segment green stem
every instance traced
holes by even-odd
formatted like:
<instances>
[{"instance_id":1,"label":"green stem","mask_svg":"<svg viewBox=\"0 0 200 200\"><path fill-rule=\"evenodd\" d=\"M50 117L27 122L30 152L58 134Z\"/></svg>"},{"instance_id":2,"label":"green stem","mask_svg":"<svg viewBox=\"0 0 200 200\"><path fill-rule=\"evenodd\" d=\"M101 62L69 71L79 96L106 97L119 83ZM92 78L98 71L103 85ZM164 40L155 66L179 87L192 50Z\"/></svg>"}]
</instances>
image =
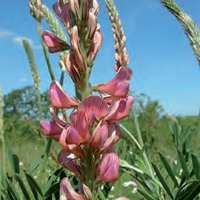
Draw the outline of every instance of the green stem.
<instances>
[{"instance_id":1,"label":"green stem","mask_svg":"<svg viewBox=\"0 0 200 200\"><path fill-rule=\"evenodd\" d=\"M39 179L39 183L42 183L42 179L45 172L46 164L48 160L50 150L52 142L52 138L48 137L46 139L46 144L44 158L41 168L41 170Z\"/></svg>"},{"instance_id":2,"label":"green stem","mask_svg":"<svg viewBox=\"0 0 200 200\"><path fill-rule=\"evenodd\" d=\"M131 111L133 118L136 130L138 140L140 144L141 148L145 147L144 146L144 145L140 129L139 124L137 118L137 116L133 105L131 108ZM143 154L144 160L148 168L151 175L152 179L154 179L154 174L150 163L146 154L145 150L144 149Z\"/></svg>"},{"instance_id":3,"label":"green stem","mask_svg":"<svg viewBox=\"0 0 200 200\"><path fill-rule=\"evenodd\" d=\"M42 112L43 114L42 109L41 100L40 89L38 85L37 92L38 106L40 118L41 120L43 117L43 115Z\"/></svg>"},{"instance_id":4,"label":"green stem","mask_svg":"<svg viewBox=\"0 0 200 200\"><path fill-rule=\"evenodd\" d=\"M37 27L40 37L43 50L46 62L48 67L49 73L51 77L52 80L55 80L55 78L52 68L48 53L45 45L43 41L41 36L42 34L42 29L41 22L38 21L37 23Z\"/></svg>"},{"instance_id":5,"label":"green stem","mask_svg":"<svg viewBox=\"0 0 200 200\"><path fill-rule=\"evenodd\" d=\"M99 187L98 189L98 196L99 196L101 200L107 200L104 195L101 189Z\"/></svg>"},{"instance_id":6,"label":"green stem","mask_svg":"<svg viewBox=\"0 0 200 200\"><path fill-rule=\"evenodd\" d=\"M37 27L41 41L42 46L45 58L48 68L50 76L52 81L56 79L55 78L52 68L48 54L46 47L43 41L41 36L42 34L42 29L41 22L39 21L37 21ZM43 163L42 163L40 175L39 180L40 184L42 181L42 180L45 170L47 161L48 161L49 154L52 142L52 137L51 139L50 137L46 139L45 151Z\"/></svg>"},{"instance_id":7,"label":"green stem","mask_svg":"<svg viewBox=\"0 0 200 200\"><path fill-rule=\"evenodd\" d=\"M94 184L95 180L94 175L94 163L93 154L89 145L87 145L86 148L86 162L85 160L86 164L85 162L86 166L86 184L90 189L92 194L94 191Z\"/></svg>"}]
</instances>

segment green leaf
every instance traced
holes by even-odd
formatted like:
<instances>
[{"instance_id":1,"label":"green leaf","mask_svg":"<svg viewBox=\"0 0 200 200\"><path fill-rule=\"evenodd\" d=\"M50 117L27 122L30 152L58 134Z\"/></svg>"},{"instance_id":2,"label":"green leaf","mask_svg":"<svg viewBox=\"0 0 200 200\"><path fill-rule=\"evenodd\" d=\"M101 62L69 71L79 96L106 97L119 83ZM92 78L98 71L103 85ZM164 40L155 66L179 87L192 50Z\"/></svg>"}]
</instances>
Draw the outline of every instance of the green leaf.
<instances>
[{"instance_id":1,"label":"green leaf","mask_svg":"<svg viewBox=\"0 0 200 200\"><path fill-rule=\"evenodd\" d=\"M198 160L196 156L192 154L192 160L194 173L197 179L200 179L200 165Z\"/></svg>"},{"instance_id":2,"label":"green leaf","mask_svg":"<svg viewBox=\"0 0 200 200\"><path fill-rule=\"evenodd\" d=\"M42 161L43 161L44 155L42 155L42 156L38 158L38 159L33 165L31 171L30 169L30 174L32 174L37 168Z\"/></svg>"},{"instance_id":3,"label":"green leaf","mask_svg":"<svg viewBox=\"0 0 200 200\"><path fill-rule=\"evenodd\" d=\"M17 155L13 153L12 149L10 147L8 150L8 155L11 167L13 171L13 173L15 173L19 174L19 159Z\"/></svg>"},{"instance_id":4,"label":"green leaf","mask_svg":"<svg viewBox=\"0 0 200 200\"><path fill-rule=\"evenodd\" d=\"M144 197L146 198L144 199L151 200L155 200L155 198L154 198L148 194L143 191L142 191L138 189L137 191Z\"/></svg>"},{"instance_id":5,"label":"green leaf","mask_svg":"<svg viewBox=\"0 0 200 200\"><path fill-rule=\"evenodd\" d=\"M26 178L33 194L36 199L38 199L37 191L43 198L43 194L40 188L37 183L34 179L29 173L24 170Z\"/></svg>"},{"instance_id":6,"label":"green leaf","mask_svg":"<svg viewBox=\"0 0 200 200\"><path fill-rule=\"evenodd\" d=\"M168 175L169 175L171 179L178 188L178 183L172 170L172 169L164 156L160 153L159 154L160 158L165 168L168 173Z\"/></svg>"},{"instance_id":7,"label":"green leaf","mask_svg":"<svg viewBox=\"0 0 200 200\"><path fill-rule=\"evenodd\" d=\"M26 189L26 187L20 176L17 174L15 174L15 178L17 182L18 182L21 189L23 193L26 200L30 200L30 197Z\"/></svg>"},{"instance_id":8,"label":"green leaf","mask_svg":"<svg viewBox=\"0 0 200 200\"><path fill-rule=\"evenodd\" d=\"M171 199L175 199L174 198L167 184L162 176L160 172L156 166L157 165L152 164L153 167L157 176L165 190L171 198Z\"/></svg>"},{"instance_id":9,"label":"green leaf","mask_svg":"<svg viewBox=\"0 0 200 200\"><path fill-rule=\"evenodd\" d=\"M175 200L191 200L195 199L195 198L200 192L200 180L198 180L188 183L185 184L185 185L181 187L177 193Z\"/></svg>"},{"instance_id":10,"label":"green leaf","mask_svg":"<svg viewBox=\"0 0 200 200\"><path fill-rule=\"evenodd\" d=\"M46 192L44 196L46 198L58 191L59 191L60 187L60 182L53 184Z\"/></svg>"},{"instance_id":11,"label":"green leaf","mask_svg":"<svg viewBox=\"0 0 200 200\"><path fill-rule=\"evenodd\" d=\"M188 180L190 175L188 170L186 162L181 152L179 151L178 150L178 155L183 171L186 178L186 180Z\"/></svg>"},{"instance_id":12,"label":"green leaf","mask_svg":"<svg viewBox=\"0 0 200 200\"><path fill-rule=\"evenodd\" d=\"M9 179L6 180L8 184L8 191L10 191L10 192L13 196L15 199L16 200L21 200L19 195L15 188L14 187L12 183Z\"/></svg>"}]
</instances>

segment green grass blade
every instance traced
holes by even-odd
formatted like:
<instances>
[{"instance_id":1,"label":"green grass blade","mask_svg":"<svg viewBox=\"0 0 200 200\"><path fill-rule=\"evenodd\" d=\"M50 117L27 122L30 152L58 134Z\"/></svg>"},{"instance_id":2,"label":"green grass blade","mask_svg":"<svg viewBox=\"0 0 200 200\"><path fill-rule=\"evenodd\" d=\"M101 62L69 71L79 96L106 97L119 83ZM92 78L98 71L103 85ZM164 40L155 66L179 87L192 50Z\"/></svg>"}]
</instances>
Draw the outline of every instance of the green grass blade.
<instances>
[{"instance_id":1,"label":"green grass blade","mask_svg":"<svg viewBox=\"0 0 200 200\"><path fill-rule=\"evenodd\" d=\"M43 198L43 194L40 188L40 187L34 179L28 172L24 171L25 173L26 178L30 187L35 198L38 199L38 197L37 193L39 193Z\"/></svg>"},{"instance_id":2,"label":"green grass blade","mask_svg":"<svg viewBox=\"0 0 200 200\"><path fill-rule=\"evenodd\" d=\"M190 175L188 170L186 162L181 152L179 151L178 150L178 155L182 168L185 175L186 180L188 180Z\"/></svg>"},{"instance_id":3,"label":"green grass blade","mask_svg":"<svg viewBox=\"0 0 200 200\"><path fill-rule=\"evenodd\" d=\"M159 180L163 186L165 190L171 198L173 200L174 200L174 198L166 182L162 176L160 172L156 166L157 165L152 164L152 165L157 176Z\"/></svg>"},{"instance_id":4,"label":"green grass blade","mask_svg":"<svg viewBox=\"0 0 200 200\"><path fill-rule=\"evenodd\" d=\"M200 164L196 156L192 154L192 160L194 173L197 179L200 179Z\"/></svg>"},{"instance_id":5,"label":"green grass blade","mask_svg":"<svg viewBox=\"0 0 200 200\"><path fill-rule=\"evenodd\" d=\"M145 192L141 190L138 189L137 191L144 197L145 197L146 200L155 200L155 198L154 198Z\"/></svg>"},{"instance_id":6,"label":"green grass blade","mask_svg":"<svg viewBox=\"0 0 200 200\"><path fill-rule=\"evenodd\" d=\"M13 173L19 174L19 170L20 172L19 167L19 159L17 155L13 153L12 149L10 147L8 150L8 155L11 167L13 171Z\"/></svg>"},{"instance_id":7,"label":"green grass blade","mask_svg":"<svg viewBox=\"0 0 200 200\"><path fill-rule=\"evenodd\" d=\"M30 197L26 189L26 187L20 176L17 174L15 174L15 178L17 182L18 182L21 189L23 193L26 200L30 200Z\"/></svg>"},{"instance_id":8,"label":"green grass blade","mask_svg":"<svg viewBox=\"0 0 200 200\"><path fill-rule=\"evenodd\" d=\"M164 156L160 153L159 154L160 158L165 168L168 173L168 174L173 182L174 182L174 185L178 187L178 183L176 179L172 169Z\"/></svg>"}]
</instances>

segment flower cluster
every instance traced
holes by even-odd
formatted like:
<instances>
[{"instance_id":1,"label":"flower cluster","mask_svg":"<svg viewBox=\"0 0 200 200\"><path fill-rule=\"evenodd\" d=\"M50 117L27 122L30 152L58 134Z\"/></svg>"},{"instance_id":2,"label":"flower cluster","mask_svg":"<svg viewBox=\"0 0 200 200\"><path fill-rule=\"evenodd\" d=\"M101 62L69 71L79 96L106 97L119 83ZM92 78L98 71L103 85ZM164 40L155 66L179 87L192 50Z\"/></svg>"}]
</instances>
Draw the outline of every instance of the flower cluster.
<instances>
[{"instance_id":1,"label":"flower cluster","mask_svg":"<svg viewBox=\"0 0 200 200\"><path fill-rule=\"evenodd\" d=\"M100 26L97 22L97 15L99 6L96 0L70 0L67 4L63 0L59 0L54 4L53 9L65 25L71 40L70 52L64 60L66 68L75 85L75 87L81 97L79 99L69 96L58 81L54 80L51 84L49 89L50 111L55 121L41 120L40 125L43 133L48 136L59 142L62 148L58 156L58 160L62 166L72 172L80 178L80 187L81 195L75 192L67 178L63 179L61 183L61 194L68 199L75 200L92 199L92 195L97 189L99 184L105 182L113 182L118 179L119 159L116 151L114 145L120 138L119 121L128 116L130 108L134 100L132 96L128 96L129 86L129 80L132 74L129 68L121 66L113 79L106 83L101 83L90 87L88 81L93 62L102 42L102 36L100 30ZM50 52L54 53L69 48L68 44L49 31L44 31L42 37ZM68 119L64 114L58 115L56 111L65 109L74 109ZM93 90L102 95L92 95Z\"/></svg>"}]
</instances>

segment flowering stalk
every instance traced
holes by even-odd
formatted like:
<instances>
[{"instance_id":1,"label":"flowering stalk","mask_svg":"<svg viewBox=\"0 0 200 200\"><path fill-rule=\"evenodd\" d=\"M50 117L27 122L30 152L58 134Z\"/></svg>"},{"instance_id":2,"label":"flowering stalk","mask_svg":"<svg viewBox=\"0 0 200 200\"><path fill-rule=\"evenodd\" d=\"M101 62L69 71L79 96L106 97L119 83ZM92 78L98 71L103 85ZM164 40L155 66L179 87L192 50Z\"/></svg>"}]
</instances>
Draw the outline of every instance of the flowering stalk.
<instances>
[{"instance_id":1,"label":"flowering stalk","mask_svg":"<svg viewBox=\"0 0 200 200\"><path fill-rule=\"evenodd\" d=\"M40 125L43 133L48 136L59 142L62 148L58 156L58 160L62 166L71 171L79 177L80 181L79 185L80 193L75 192L67 178L63 179L61 183L61 199L66 198L72 200L82 200L86 199L90 200L94 199L100 184L106 182L113 182L118 179L119 159L114 144L119 140L121 135L118 122L128 116L133 101L133 97L128 95L129 85L129 80L132 74L130 68L119 66L118 71L115 77L106 83L99 83L90 88L89 78L96 55L102 43L103 38L100 30L100 26L97 22L97 17L99 6L96 0L70 0L67 4L64 0L59 0L52 7L65 26L70 38L70 51L64 59L65 66L75 86L76 91L80 98L70 97L57 80L52 81L49 89L50 111L55 121L41 120ZM61 38L48 31L43 31L42 36L43 40L51 53L55 53L69 48L69 45ZM69 118L69 123L63 113L57 115L60 109L74 109ZM101 96L91 94L94 91L100 93Z\"/></svg>"},{"instance_id":2,"label":"flowering stalk","mask_svg":"<svg viewBox=\"0 0 200 200\"><path fill-rule=\"evenodd\" d=\"M3 119L3 104L2 95L1 86L0 89L0 139L2 147L2 165L1 165L4 172L6 172L6 154L5 156L6 149L4 135ZM2 181L2 179L1 179L2 177L0 177L0 181ZM0 174L2 174L1 172Z\"/></svg>"},{"instance_id":3,"label":"flowering stalk","mask_svg":"<svg viewBox=\"0 0 200 200\"><path fill-rule=\"evenodd\" d=\"M122 26L121 21L119 18L119 15L115 6L113 2L113 0L105 0L107 9L109 14L109 17L111 21L112 26L113 36L115 43L114 50L115 48L115 57L116 63L114 67L114 68L117 72L120 68L121 67L127 67L127 66L129 62L129 57L126 50L125 46L126 38L124 34L124 31ZM142 150L144 146L144 145L140 128L135 110L134 105L131 106L130 112L133 117L133 121L135 125L137 136L138 142L134 137L133 141L136 143L137 147ZM150 163L148 159L145 151L143 149L143 157L147 167L153 179L154 179L154 174ZM129 73L131 74L132 72L130 71Z\"/></svg>"}]
</instances>

